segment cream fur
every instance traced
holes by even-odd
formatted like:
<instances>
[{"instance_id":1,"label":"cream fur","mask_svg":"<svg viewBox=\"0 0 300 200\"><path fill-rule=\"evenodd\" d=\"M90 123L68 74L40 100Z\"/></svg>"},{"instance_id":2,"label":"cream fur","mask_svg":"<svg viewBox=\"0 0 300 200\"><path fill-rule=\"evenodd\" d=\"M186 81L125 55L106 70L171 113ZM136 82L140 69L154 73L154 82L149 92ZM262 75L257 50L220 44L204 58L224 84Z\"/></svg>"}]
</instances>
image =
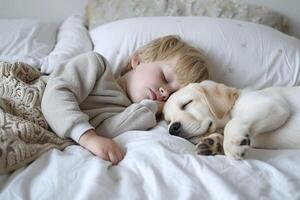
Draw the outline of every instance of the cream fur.
<instances>
[{"instance_id":1,"label":"cream fur","mask_svg":"<svg viewBox=\"0 0 300 200\"><path fill-rule=\"evenodd\" d=\"M220 128L224 128L224 142L223 144L225 155L238 159L242 158L247 148L251 147L256 148L284 149L289 148L300 148L300 86L294 87L272 87L256 91L237 90L221 84L211 81L204 81L200 83L192 83L171 95L164 107L164 117L169 123L169 130L174 122L180 122L181 126L180 131L178 135L187 139L199 136L208 132L212 133Z\"/></svg>"}]
</instances>

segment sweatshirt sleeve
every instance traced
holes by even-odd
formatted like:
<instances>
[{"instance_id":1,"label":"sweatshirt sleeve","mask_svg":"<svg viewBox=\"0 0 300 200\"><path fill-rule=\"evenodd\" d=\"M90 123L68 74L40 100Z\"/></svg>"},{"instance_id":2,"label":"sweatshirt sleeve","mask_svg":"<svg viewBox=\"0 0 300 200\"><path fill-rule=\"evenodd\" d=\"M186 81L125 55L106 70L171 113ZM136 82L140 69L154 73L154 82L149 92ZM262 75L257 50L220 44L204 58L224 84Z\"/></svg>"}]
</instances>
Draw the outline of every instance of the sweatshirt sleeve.
<instances>
[{"instance_id":1,"label":"sweatshirt sleeve","mask_svg":"<svg viewBox=\"0 0 300 200\"><path fill-rule=\"evenodd\" d=\"M70 132L74 129L81 131L92 128L92 127L89 123L89 119L88 115L81 111L79 105L89 94L93 89L95 83L103 73L106 67L106 64L100 55L94 52L89 52L73 58L66 63L59 66L55 70L51 75L47 83L42 100L41 107L44 115L48 123L54 132L61 137L70 137Z\"/></svg>"},{"instance_id":2,"label":"sweatshirt sleeve","mask_svg":"<svg viewBox=\"0 0 300 200\"><path fill-rule=\"evenodd\" d=\"M96 127L97 134L102 135L106 137L112 138L117 136L126 131L133 130L146 130L154 127L157 123L156 119L157 105L154 101L146 99L138 103L134 103L127 107L124 111L104 120L100 125Z\"/></svg>"}]
</instances>

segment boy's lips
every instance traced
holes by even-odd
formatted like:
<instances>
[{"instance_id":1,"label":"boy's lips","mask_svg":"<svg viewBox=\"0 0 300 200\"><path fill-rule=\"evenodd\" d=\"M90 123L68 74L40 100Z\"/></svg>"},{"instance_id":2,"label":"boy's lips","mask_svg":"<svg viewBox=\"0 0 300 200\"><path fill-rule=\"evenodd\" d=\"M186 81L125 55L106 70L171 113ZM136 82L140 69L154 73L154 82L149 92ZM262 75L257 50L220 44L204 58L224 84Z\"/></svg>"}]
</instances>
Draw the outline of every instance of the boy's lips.
<instances>
[{"instance_id":1,"label":"boy's lips","mask_svg":"<svg viewBox=\"0 0 300 200\"><path fill-rule=\"evenodd\" d=\"M150 95L149 95L151 100L154 100L163 101L163 100L162 96L161 96L155 92L151 89L149 89L150 93Z\"/></svg>"},{"instance_id":2,"label":"boy's lips","mask_svg":"<svg viewBox=\"0 0 300 200\"><path fill-rule=\"evenodd\" d=\"M149 89L150 93L149 95L151 100L157 100L157 96L155 92L151 89Z\"/></svg>"}]
</instances>

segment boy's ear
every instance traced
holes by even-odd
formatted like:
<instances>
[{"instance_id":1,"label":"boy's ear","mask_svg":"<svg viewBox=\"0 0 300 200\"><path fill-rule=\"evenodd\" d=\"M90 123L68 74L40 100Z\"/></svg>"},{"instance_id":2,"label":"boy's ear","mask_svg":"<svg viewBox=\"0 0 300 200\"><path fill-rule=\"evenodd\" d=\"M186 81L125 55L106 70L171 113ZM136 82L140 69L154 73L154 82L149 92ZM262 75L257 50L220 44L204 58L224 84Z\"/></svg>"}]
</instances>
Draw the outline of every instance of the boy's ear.
<instances>
[{"instance_id":1,"label":"boy's ear","mask_svg":"<svg viewBox=\"0 0 300 200\"><path fill-rule=\"evenodd\" d=\"M140 58L138 53L134 53L131 58L131 63L132 69L135 69L140 63Z\"/></svg>"}]
</instances>

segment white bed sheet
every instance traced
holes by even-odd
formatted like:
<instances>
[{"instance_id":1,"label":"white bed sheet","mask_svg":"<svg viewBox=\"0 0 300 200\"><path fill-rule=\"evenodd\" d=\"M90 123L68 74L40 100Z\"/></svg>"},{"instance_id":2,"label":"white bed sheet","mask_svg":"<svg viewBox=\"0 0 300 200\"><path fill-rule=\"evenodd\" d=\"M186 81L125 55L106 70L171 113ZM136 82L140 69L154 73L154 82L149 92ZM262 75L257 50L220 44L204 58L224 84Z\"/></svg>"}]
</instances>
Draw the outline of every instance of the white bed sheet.
<instances>
[{"instance_id":1,"label":"white bed sheet","mask_svg":"<svg viewBox=\"0 0 300 200\"><path fill-rule=\"evenodd\" d=\"M39 68L41 67L43 58L47 56L51 51L55 45L56 39L56 35L57 25L49 23L42 23L40 20L34 19L19 18L21 19L0 19L0 61L14 62L17 61L24 62L34 67Z\"/></svg>"},{"instance_id":2,"label":"white bed sheet","mask_svg":"<svg viewBox=\"0 0 300 200\"><path fill-rule=\"evenodd\" d=\"M127 152L125 158L117 165L113 166L109 163L94 156L79 146L75 145L67 147L63 152L54 149L43 155L27 167L18 170L11 175L0 175L0 181L1 192L0 199L90 199L186 199L278 199L300 199L300 150L249 150L246 155L247 160L241 161L232 160L223 156L205 156L195 155L193 151L193 145L184 139L168 135L165 125L163 122L150 131L129 131L115 139Z\"/></svg>"}]
</instances>

